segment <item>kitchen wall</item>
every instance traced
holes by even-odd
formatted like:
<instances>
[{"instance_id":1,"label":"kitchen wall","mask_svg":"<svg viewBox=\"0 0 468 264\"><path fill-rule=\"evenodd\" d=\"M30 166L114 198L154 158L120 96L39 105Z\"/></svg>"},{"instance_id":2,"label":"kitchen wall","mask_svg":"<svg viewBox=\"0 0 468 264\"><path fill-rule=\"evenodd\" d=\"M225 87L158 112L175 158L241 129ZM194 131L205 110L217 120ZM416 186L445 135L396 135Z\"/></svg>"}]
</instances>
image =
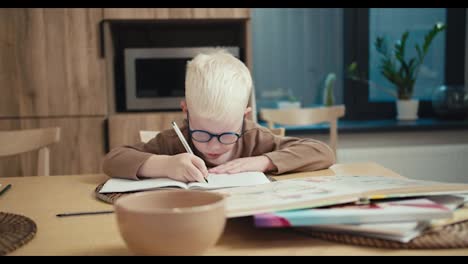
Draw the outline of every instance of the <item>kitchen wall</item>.
<instances>
[{"instance_id":1,"label":"kitchen wall","mask_svg":"<svg viewBox=\"0 0 468 264\"><path fill-rule=\"evenodd\" d=\"M375 162L397 172L406 177L417 179L468 183L468 134L465 128L460 130L422 131L387 132L340 133L338 139L337 157L339 163L360 162ZM322 134L304 134L296 136L318 139L328 143L328 135Z\"/></svg>"}]
</instances>

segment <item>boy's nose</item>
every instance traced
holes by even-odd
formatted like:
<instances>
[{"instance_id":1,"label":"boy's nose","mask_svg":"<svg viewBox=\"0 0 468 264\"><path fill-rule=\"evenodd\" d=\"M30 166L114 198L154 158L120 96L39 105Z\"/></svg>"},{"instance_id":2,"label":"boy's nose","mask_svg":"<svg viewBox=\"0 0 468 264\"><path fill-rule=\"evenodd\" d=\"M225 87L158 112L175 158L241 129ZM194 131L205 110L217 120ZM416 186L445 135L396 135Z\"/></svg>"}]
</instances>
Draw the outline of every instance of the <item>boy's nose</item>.
<instances>
[{"instance_id":1,"label":"boy's nose","mask_svg":"<svg viewBox=\"0 0 468 264\"><path fill-rule=\"evenodd\" d=\"M218 140L217 138L213 137L208 143L207 141L208 147L210 150L214 150L218 149L222 147L222 145Z\"/></svg>"}]
</instances>

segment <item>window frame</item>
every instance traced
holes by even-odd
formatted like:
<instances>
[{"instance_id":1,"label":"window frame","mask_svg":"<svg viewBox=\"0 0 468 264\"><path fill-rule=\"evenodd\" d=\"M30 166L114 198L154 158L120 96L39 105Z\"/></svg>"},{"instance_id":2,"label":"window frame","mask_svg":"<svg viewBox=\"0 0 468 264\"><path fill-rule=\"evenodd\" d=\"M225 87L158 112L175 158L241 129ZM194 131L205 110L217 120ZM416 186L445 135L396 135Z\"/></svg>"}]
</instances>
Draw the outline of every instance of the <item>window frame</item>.
<instances>
[{"instance_id":1,"label":"window frame","mask_svg":"<svg viewBox=\"0 0 468 264\"><path fill-rule=\"evenodd\" d=\"M369 71L369 54L371 46L369 44L369 8L345 8L343 11L343 21L344 59L343 71L346 75L347 66L354 61L356 61L364 73L364 77L368 79ZM447 23L445 47L445 84L465 84L465 71L466 19L466 8L447 8ZM393 102L373 102L369 101L369 85L361 82L353 81L345 76L343 82L343 101L346 107L346 114L344 119L351 120L365 120L388 119L394 119L396 115L396 104ZM435 116L430 100L420 100L418 115L421 118L430 118Z\"/></svg>"}]
</instances>

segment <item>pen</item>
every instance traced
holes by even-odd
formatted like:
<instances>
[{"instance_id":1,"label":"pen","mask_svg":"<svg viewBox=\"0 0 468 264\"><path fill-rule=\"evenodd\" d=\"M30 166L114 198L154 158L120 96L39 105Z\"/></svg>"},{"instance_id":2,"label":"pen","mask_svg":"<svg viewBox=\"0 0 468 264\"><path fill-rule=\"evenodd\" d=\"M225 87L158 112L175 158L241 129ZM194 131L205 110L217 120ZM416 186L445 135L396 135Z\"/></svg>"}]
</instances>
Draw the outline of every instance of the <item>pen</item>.
<instances>
[{"instance_id":1,"label":"pen","mask_svg":"<svg viewBox=\"0 0 468 264\"><path fill-rule=\"evenodd\" d=\"M11 188L11 184L9 184L4 187L6 188L3 188L0 192L0 196L10 189Z\"/></svg>"},{"instance_id":2,"label":"pen","mask_svg":"<svg viewBox=\"0 0 468 264\"><path fill-rule=\"evenodd\" d=\"M193 152L187 142L182 134L182 133L176 123L173 120L172 125L175 131L182 143L184 147L188 153L193 154Z\"/></svg>"},{"instance_id":3,"label":"pen","mask_svg":"<svg viewBox=\"0 0 468 264\"><path fill-rule=\"evenodd\" d=\"M176 123L173 120L172 123L171 123L175 131L178 136L184 147L188 153L193 154L193 152L190 147ZM207 184L208 182L208 181L205 177L204 179Z\"/></svg>"},{"instance_id":4,"label":"pen","mask_svg":"<svg viewBox=\"0 0 468 264\"><path fill-rule=\"evenodd\" d=\"M75 216L90 215L105 214L114 213L114 211L110 210L108 211L101 211L87 212L83 212L67 213L63 213L55 215L58 217L62 217Z\"/></svg>"}]
</instances>

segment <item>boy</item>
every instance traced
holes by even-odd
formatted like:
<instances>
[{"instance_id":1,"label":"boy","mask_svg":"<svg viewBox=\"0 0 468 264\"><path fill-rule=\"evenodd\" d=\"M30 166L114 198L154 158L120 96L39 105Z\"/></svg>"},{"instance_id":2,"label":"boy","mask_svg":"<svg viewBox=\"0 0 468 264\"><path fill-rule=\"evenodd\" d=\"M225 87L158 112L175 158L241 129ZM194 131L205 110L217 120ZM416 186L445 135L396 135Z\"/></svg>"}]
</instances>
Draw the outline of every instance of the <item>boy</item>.
<instances>
[{"instance_id":1,"label":"boy","mask_svg":"<svg viewBox=\"0 0 468 264\"><path fill-rule=\"evenodd\" d=\"M202 183L209 173L235 173L247 171L257 171L275 174L296 171L309 171L329 168L335 161L334 153L325 143L315 140L276 136L269 130L245 118L252 109L247 106L253 83L249 70L241 61L223 50L209 54L200 54L187 63L185 101L181 102L182 110L188 115L180 129L195 155L187 153L176 133L173 129L163 131L147 143L118 147L107 154L103 163L103 171L111 177L117 177L137 180L141 177L166 177L185 182L198 181Z\"/></svg>"}]
</instances>

